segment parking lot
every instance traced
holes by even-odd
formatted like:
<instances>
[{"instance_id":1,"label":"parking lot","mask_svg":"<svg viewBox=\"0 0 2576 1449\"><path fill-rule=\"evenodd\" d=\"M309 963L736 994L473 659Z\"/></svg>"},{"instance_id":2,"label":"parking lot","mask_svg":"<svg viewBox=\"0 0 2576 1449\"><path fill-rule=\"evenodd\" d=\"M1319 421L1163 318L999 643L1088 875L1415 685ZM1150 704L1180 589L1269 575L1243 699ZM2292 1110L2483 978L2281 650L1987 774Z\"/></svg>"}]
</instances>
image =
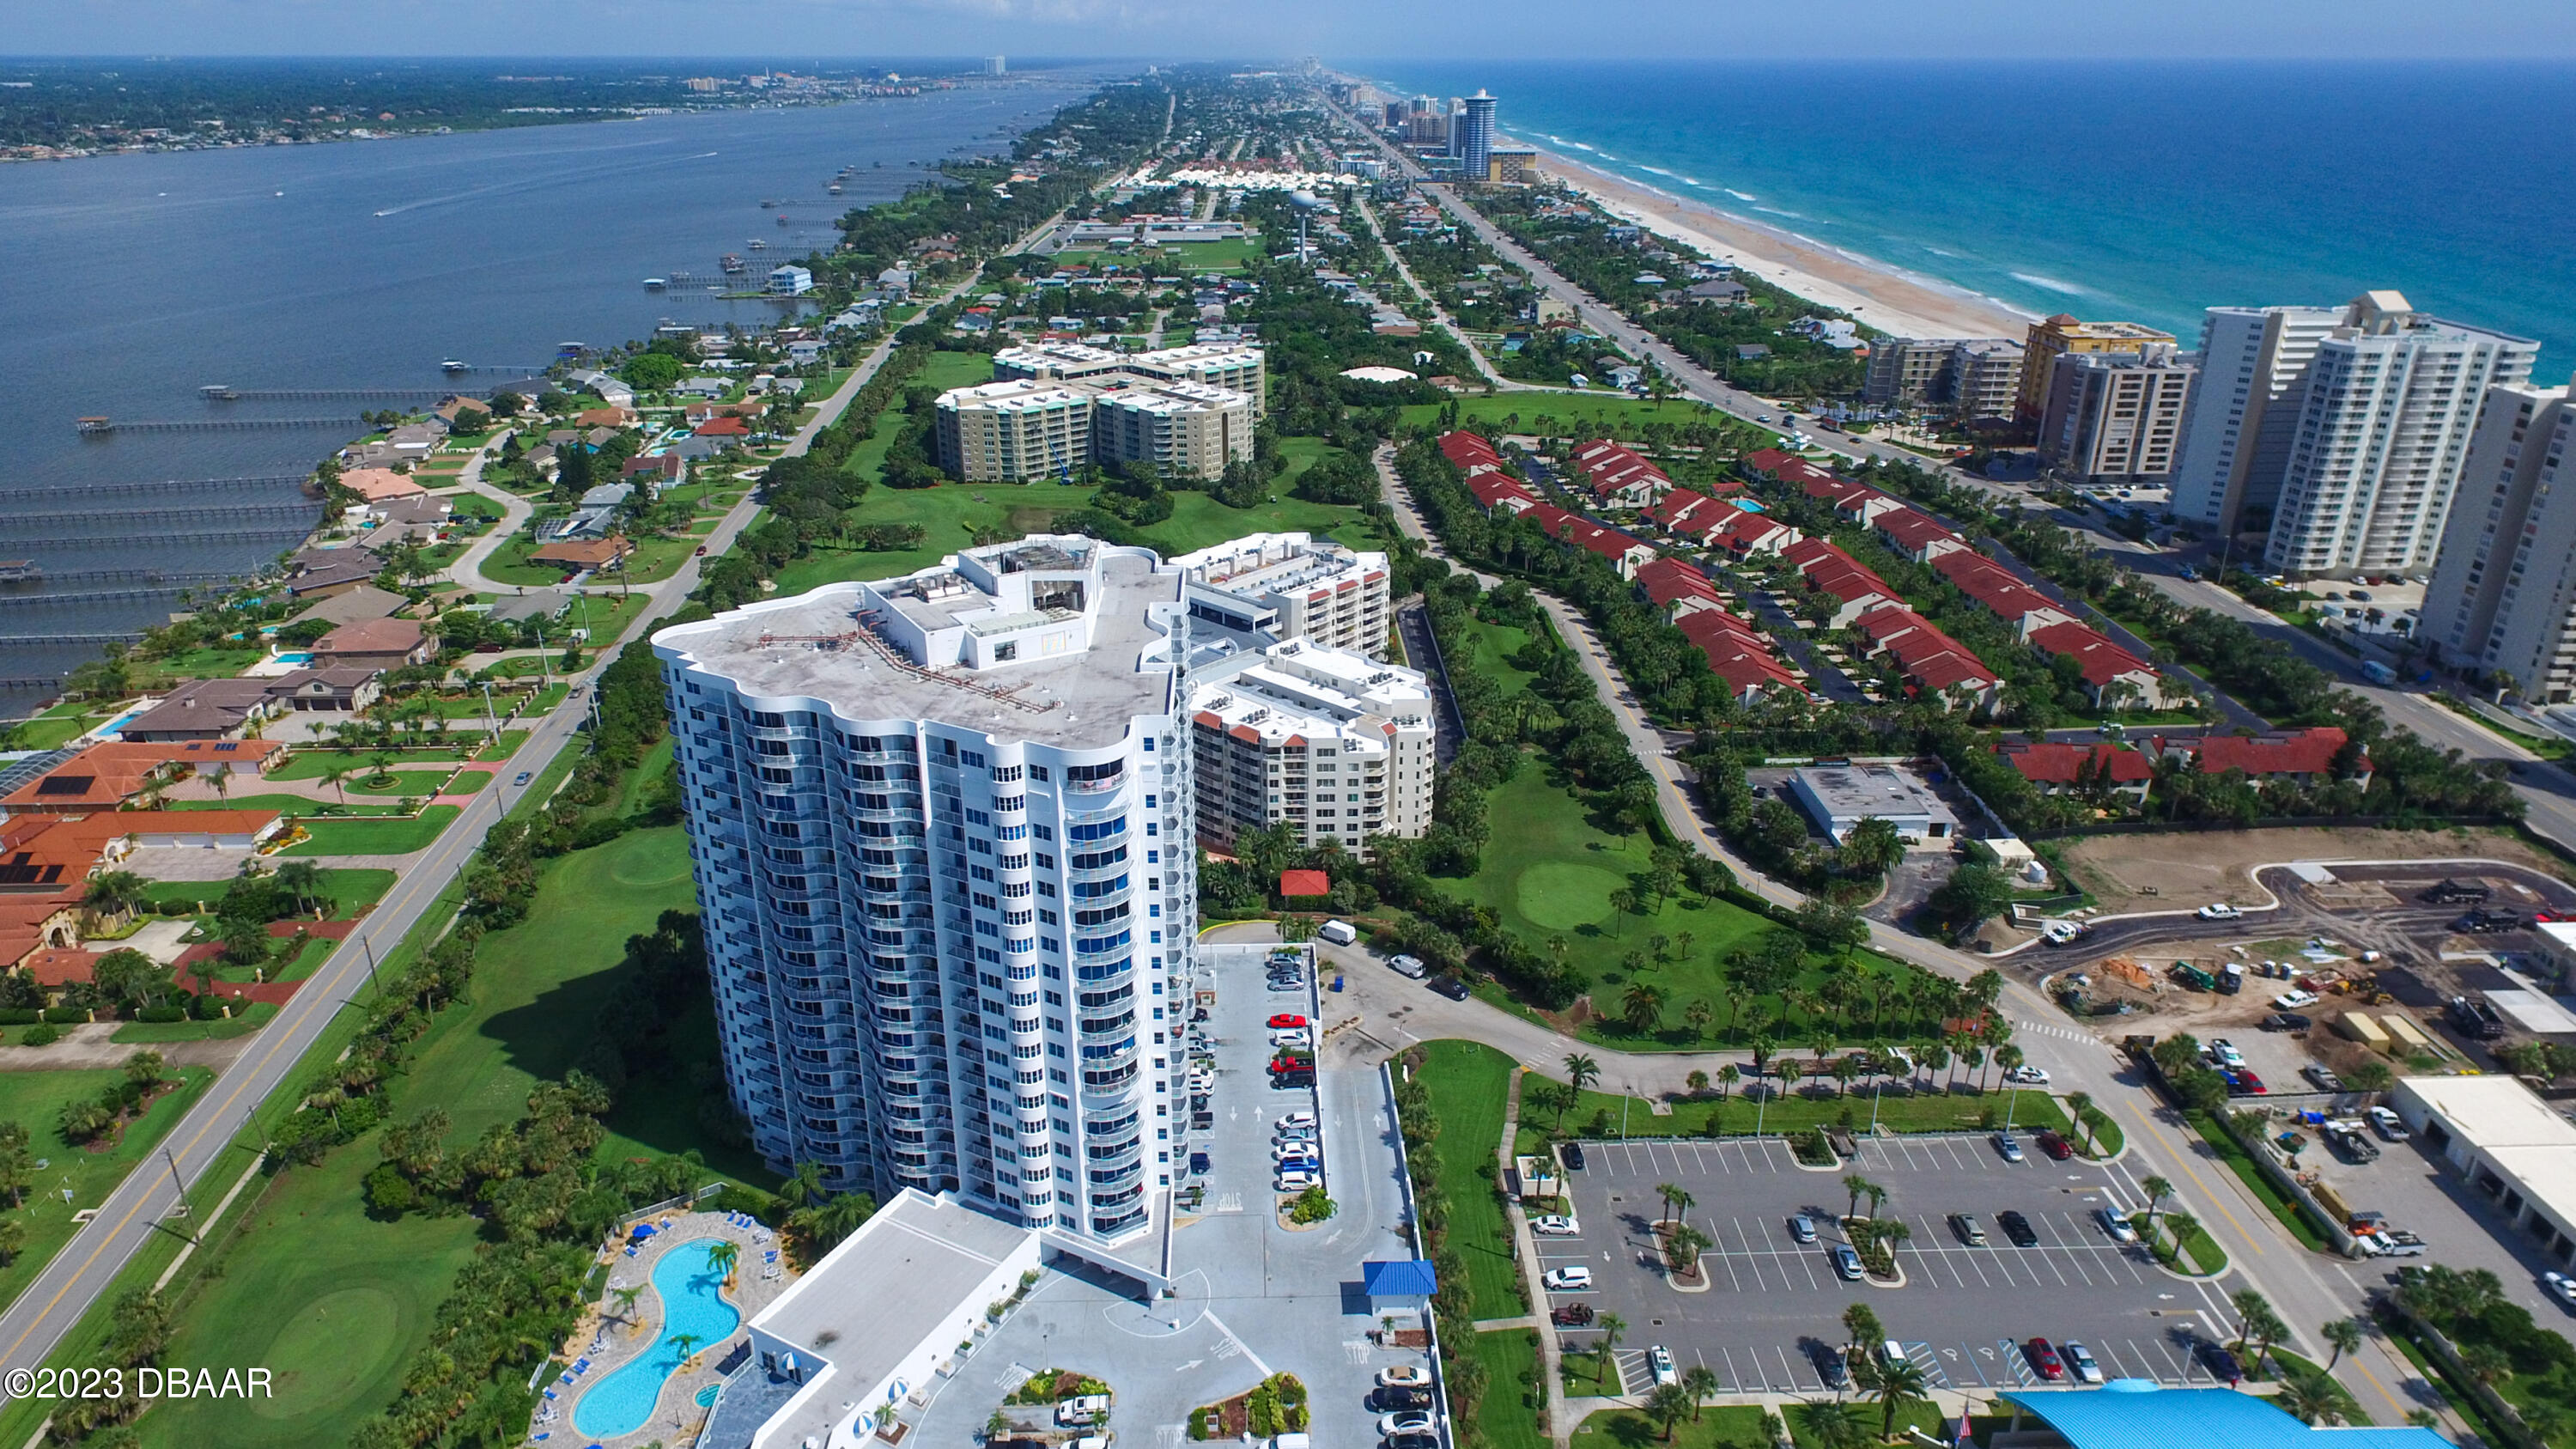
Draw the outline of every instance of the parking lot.
<instances>
[{"instance_id":1,"label":"parking lot","mask_svg":"<svg viewBox=\"0 0 2576 1449\"><path fill-rule=\"evenodd\" d=\"M1594 1270L1594 1292L1550 1295L1555 1303L1577 1297L1624 1320L1622 1370L1631 1389L1646 1382L1640 1361L1650 1346L1665 1345L1681 1368L1705 1364L1729 1393L1826 1391L1816 1350L1848 1340L1840 1318L1848 1304L1867 1303L1939 1390L2010 1388L2038 1382L2019 1345L2032 1336L2083 1342L2108 1376L2208 1384L2211 1376L2192 1354L2193 1339L2232 1338L2225 1295L2235 1284L2182 1279L2159 1268L2140 1246L2115 1243L2092 1213L2143 1207L2146 1195L2122 1166L2049 1161L2024 1138L2025 1162L2006 1163L1986 1135L1864 1140L1855 1161L1826 1170L1801 1169L1780 1141L1585 1143L1586 1169L1568 1174L1580 1236L1540 1240L1545 1267L1582 1263ZM1842 1280L1828 1257L1849 1201L1841 1179L1855 1172L1889 1190L1879 1216L1904 1221L1913 1236L1896 1249L1901 1287ZM1658 1188L1669 1183L1693 1195L1683 1218L1709 1236L1704 1289L1685 1290L1670 1283L1655 1253L1650 1222L1662 1212ZM2037 1243L2013 1247L1996 1220L2006 1209L2024 1214ZM1982 1247L1964 1243L1947 1220L1955 1211L1974 1215L1988 1239ZM1791 1239L1789 1217L1812 1216L1820 1241L1805 1246ZM1593 1340L1570 1330L1570 1347Z\"/></svg>"}]
</instances>

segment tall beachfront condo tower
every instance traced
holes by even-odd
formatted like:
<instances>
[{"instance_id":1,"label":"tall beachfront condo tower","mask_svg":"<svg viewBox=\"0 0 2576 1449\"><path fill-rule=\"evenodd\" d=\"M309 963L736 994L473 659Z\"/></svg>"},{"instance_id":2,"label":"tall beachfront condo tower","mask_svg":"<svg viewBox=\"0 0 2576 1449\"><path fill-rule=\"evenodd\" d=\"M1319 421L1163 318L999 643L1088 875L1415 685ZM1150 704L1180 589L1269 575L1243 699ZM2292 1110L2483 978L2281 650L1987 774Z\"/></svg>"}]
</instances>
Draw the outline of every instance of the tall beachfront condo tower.
<instances>
[{"instance_id":1,"label":"tall beachfront condo tower","mask_svg":"<svg viewBox=\"0 0 2576 1449\"><path fill-rule=\"evenodd\" d=\"M2025 426L2036 426L2043 409L2057 356L2071 353L2144 353L2157 344L2170 348L2177 340L2170 334L2138 324L2123 322L2085 322L2064 313L2031 324L2026 335L2024 365L2017 383L2015 419Z\"/></svg>"},{"instance_id":2,"label":"tall beachfront condo tower","mask_svg":"<svg viewBox=\"0 0 2576 1449\"><path fill-rule=\"evenodd\" d=\"M1478 93L1463 100L1463 114L1451 152L1459 158L1461 174L1470 181L1490 180L1491 154L1494 146L1497 99L1481 89Z\"/></svg>"},{"instance_id":3,"label":"tall beachfront condo tower","mask_svg":"<svg viewBox=\"0 0 2576 1449\"><path fill-rule=\"evenodd\" d=\"M770 1166L814 1160L844 1189L951 1191L1003 1219L1115 1243L1153 1227L1186 1147L1186 1112L1175 1108L1176 1033L1193 972L1196 830L1182 572L1144 550L1046 534L967 552L899 579L831 585L658 631L653 642L666 674L728 1087Z\"/></svg>"},{"instance_id":4,"label":"tall beachfront condo tower","mask_svg":"<svg viewBox=\"0 0 2576 1449\"><path fill-rule=\"evenodd\" d=\"M2195 380L2171 492L2170 510L2178 520L2231 535L2253 520L2268 527L2296 420L2295 394L2321 341L2345 320L2346 309L2325 307L2210 307L2205 315Z\"/></svg>"},{"instance_id":5,"label":"tall beachfront condo tower","mask_svg":"<svg viewBox=\"0 0 2576 1449\"><path fill-rule=\"evenodd\" d=\"M2037 450L2042 459L2062 476L2081 483L2162 483L2172 471L2192 376L2193 365L2175 358L2171 344L2153 344L2146 353L2064 353L2054 359L2054 373L2038 427Z\"/></svg>"},{"instance_id":6,"label":"tall beachfront condo tower","mask_svg":"<svg viewBox=\"0 0 2576 1449\"><path fill-rule=\"evenodd\" d=\"M2435 319L2412 310L2400 293L2369 292L2348 307L2346 320L2319 342L2302 386L2265 555L2271 568L2301 577L2400 573L2431 566L2484 395L2490 387L2528 380L2538 343Z\"/></svg>"},{"instance_id":7,"label":"tall beachfront condo tower","mask_svg":"<svg viewBox=\"0 0 2576 1449\"><path fill-rule=\"evenodd\" d=\"M2560 390L2512 382L2489 389L2485 397L2423 605L2420 635L2444 664L2482 672L2492 684L2507 684L2531 703L2576 701L2576 457L2576 384Z\"/></svg>"}]
</instances>

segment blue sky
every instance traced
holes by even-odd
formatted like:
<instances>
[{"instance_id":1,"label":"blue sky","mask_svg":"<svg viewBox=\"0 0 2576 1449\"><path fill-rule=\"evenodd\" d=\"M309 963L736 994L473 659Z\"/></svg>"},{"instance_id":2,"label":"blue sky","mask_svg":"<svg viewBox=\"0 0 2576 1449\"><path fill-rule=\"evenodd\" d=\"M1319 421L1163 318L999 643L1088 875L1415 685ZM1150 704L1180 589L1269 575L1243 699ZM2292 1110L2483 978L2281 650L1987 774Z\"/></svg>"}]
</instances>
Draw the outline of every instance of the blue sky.
<instances>
[{"instance_id":1,"label":"blue sky","mask_svg":"<svg viewBox=\"0 0 2576 1449\"><path fill-rule=\"evenodd\" d=\"M2576 4L2566 0L2158 0L2116 7L2076 0L1101 0L331 0L64 0L15 7L4 45L18 54L156 54L953 56L997 51L1057 55L1255 58L1310 54L1354 62L1367 57L1521 58L2142 57L2576 57Z\"/></svg>"}]
</instances>

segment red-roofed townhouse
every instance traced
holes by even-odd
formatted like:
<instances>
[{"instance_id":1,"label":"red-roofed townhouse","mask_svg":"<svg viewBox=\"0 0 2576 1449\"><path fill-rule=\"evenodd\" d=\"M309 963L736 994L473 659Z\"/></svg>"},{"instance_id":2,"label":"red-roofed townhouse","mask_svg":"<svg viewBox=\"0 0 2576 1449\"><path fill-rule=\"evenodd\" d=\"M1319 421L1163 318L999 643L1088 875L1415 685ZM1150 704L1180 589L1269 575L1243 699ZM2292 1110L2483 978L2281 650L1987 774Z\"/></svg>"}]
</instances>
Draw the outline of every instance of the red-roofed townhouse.
<instances>
[{"instance_id":1,"label":"red-roofed townhouse","mask_svg":"<svg viewBox=\"0 0 2576 1449\"><path fill-rule=\"evenodd\" d=\"M1874 529L1892 550L1918 564L1927 564L1945 554L1969 550L1968 544L1956 534L1928 515L1914 509L1901 507L1879 514L1874 521Z\"/></svg>"},{"instance_id":2,"label":"red-roofed townhouse","mask_svg":"<svg viewBox=\"0 0 2576 1449\"><path fill-rule=\"evenodd\" d=\"M2350 736L2339 727L2319 727L2251 738L2231 735L2207 735L2196 741L2156 742L2168 758L2194 760L2200 774L2219 774L2236 769L2255 781L2286 780L2305 784L2332 779L2334 758L2346 745ZM2365 752L2357 761L2355 778L2366 786L2373 768Z\"/></svg>"},{"instance_id":3,"label":"red-roofed townhouse","mask_svg":"<svg viewBox=\"0 0 2576 1449\"><path fill-rule=\"evenodd\" d=\"M2026 632L2026 639L2050 656L2069 656L2077 659L2089 693L2098 708L2106 703L2106 692L2116 685L2129 686L2128 703L2155 709L2165 704L2164 679L2148 664L2090 627L2069 621Z\"/></svg>"},{"instance_id":4,"label":"red-roofed townhouse","mask_svg":"<svg viewBox=\"0 0 2576 1449\"><path fill-rule=\"evenodd\" d=\"M1728 682L1739 703L1750 704L1767 691L1786 690L1806 694L1803 684L1778 661L1767 644L1741 620L1721 610L1712 609L1687 614L1677 622L1683 633L1700 649L1713 672Z\"/></svg>"},{"instance_id":5,"label":"red-roofed townhouse","mask_svg":"<svg viewBox=\"0 0 2576 1449\"><path fill-rule=\"evenodd\" d=\"M1701 493L1692 490L1676 488L1664 493L1645 509L1645 515L1671 532L1696 537L1701 536L1720 513L1732 510Z\"/></svg>"},{"instance_id":6,"label":"red-roofed townhouse","mask_svg":"<svg viewBox=\"0 0 2576 1449\"><path fill-rule=\"evenodd\" d=\"M2021 637L2028 640L2036 631L2075 622L2075 615L1993 562L1969 551L1939 555L1931 565L1973 600L2016 628Z\"/></svg>"},{"instance_id":7,"label":"red-roofed townhouse","mask_svg":"<svg viewBox=\"0 0 2576 1449\"><path fill-rule=\"evenodd\" d=\"M1704 538L1709 546L1720 549L1739 559L1758 554L1776 554L1801 541L1802 536L1799 531L1755 511L1738 509L1732 511L1714 524Z\"/></svg>"},{"instance_id":8,"label":"red-roofed townhouse","mask_svg":"<svg viewBox=\"0 0 2576 1449\"><path fill-rule=\"evenodd\" d=\"M1493 445L1482 436L1463 431L1453 431L1442 435L1437 441L1437 446L1452 463L1463 470L1480 463L1501 466L1503 460Z\"/></svg>"},{"instance_id":9,"label":"red-roofed townhouse","mask_svg":"<svg viewBox=\"0 0 2576 1449\"><path fill-rule=\"evenodd\" d=\"M1636 569L1634 580L1647 598L1672 614L1678 614L1721 607L1715 586L1701 570L1676 558L1662 556Z\"/></svg>"},{"instance_id":10,"label":"red-roofed townhouse","mask_svg":"<svg viewBox=\"0 0 2576 1449\"><path fill-rule=\"evenodd\" d=\"M1654 466L1638 459L1587 474L1587 487L1604 505L1640 509L1648 507L1658 494L1672 487L1670 479Z\"/></svg>"},{"instance_id":11,"label":"red-roofed townhouse","mask_svg":"<svg viewBox=\"0 0 2576 1449\"><path fill-rule=\"evenodd\" d=\"M2152 763L2144 753L2103 743L2024 742L1999 745L1995 752L2044 795L2055 795L2088 785L2144 803L2153 778Z\"/></svg>"},{"instance_id":12,"label":"red-roofed townhouse","mask_svg":"<svg viewBox=\"0 0 2576 1449\"><path fill-rule=\"evenodd\" d=\"M1539 498L1509 474L1497 468L1481 467L1470 472L1466 481L1471 493L1488 513L1505 512L1518 515L1540 505Z\"/></svg>"},{"instance_id":13,"label":"red-roofed townhouse","mask_svg":"<svg viewBox=\"0 0 2576 1449\"><path fill-rule=\"evenodd\" d=\"M1871 610L1860 617L1855 626L1870 642L1870 652L1885 653L1895 661L1911 692L1940 699L1946 709L1963 704L1975 711L1991 706L2001 693L2001 681L1968 649L1907 607L1892 606Z\"/></svg>"}]
</instances>

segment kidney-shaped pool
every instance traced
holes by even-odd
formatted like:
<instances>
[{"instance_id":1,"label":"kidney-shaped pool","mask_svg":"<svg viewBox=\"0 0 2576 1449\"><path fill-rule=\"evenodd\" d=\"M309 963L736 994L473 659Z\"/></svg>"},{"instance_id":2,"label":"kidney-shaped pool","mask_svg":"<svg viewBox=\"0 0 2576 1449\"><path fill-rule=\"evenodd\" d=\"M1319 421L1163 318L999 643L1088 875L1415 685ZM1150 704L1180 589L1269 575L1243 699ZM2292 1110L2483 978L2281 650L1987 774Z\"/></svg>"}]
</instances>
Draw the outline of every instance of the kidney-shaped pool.
<instances>
[{"instance_id":1,"label":"kidney-shaped pool","mask_svg":"<svg viewBox=\"0 0 2576 1449\"><path fill-rule=\"evenodd\" d=\"M690 1356L720 1347L742 1321L738 1310L721 1296L723 1274L710 1265L710 1252L724 1239L707 1237L680 1244L663 1253L650 1277L664 1307L665 1321L658 1329L659 1341L644 1354L610 1373L581 1395L574 1410L574 1428L583 1435L603 1441L634 1433L649 1423L664 1384ZM692 1341L685 1354L674 1339L684 1334Z\"/></svg>"}]
</instances>

